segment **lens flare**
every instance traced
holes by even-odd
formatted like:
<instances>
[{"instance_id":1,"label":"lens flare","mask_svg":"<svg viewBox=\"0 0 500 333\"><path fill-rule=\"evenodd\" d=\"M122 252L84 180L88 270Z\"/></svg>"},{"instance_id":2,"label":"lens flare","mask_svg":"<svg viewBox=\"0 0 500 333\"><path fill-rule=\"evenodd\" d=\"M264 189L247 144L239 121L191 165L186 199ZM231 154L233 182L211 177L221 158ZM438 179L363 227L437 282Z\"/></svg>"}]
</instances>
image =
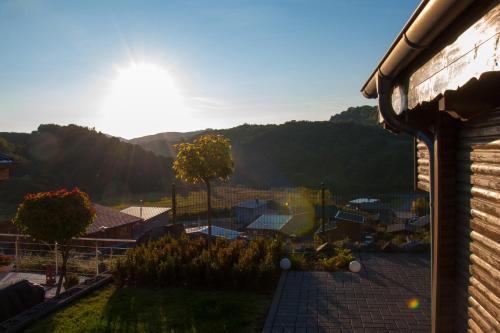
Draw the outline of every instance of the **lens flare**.
<instances>
[{"instance_id":1,"label":"lens flare","mask_svg":"<svg viewBox=\"0 0 500 333\"><path fill-rule=\"evenodd\" d=\"M419 308L420 304L419 300L416 298L410 298L406 303L408 308L412 310L415 310Z\"/></svg>"}]
</instances>

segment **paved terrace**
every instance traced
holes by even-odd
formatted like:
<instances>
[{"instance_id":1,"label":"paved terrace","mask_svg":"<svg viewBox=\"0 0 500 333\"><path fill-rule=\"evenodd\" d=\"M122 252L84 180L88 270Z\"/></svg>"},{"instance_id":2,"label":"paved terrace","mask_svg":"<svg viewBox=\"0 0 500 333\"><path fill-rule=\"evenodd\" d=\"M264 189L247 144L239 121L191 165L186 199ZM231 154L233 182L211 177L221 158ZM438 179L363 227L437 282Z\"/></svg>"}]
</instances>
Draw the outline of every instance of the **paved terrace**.
<instances>
[{"instance_id":1,"label":"paved terrace","mask_svg":"<svg viewBox=\"0 0 500 333\"><path fill-rule=\"evenodd\" d=\"M282 274L263 332L430 332L431 327L430 282L430 262L427 255L413 254L371 254L364 253L357 255L363 265L363 270L358 274L347 272L290 272ZM414 298L419 301L419 307L411 309L407 302Z\"/></svg>"}]
</instances>

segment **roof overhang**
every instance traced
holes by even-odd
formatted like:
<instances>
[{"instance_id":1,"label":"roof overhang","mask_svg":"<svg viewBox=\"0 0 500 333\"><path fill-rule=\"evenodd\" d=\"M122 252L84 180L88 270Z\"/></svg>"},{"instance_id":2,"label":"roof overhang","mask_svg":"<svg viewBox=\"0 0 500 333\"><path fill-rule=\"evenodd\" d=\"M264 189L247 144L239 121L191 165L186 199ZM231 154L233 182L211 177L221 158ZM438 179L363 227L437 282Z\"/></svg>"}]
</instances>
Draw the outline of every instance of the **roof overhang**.
<instances>
[{"instance_id":1,"label":"roof overhang","mask_svg":"<svg viewBox=\"0 0 500 333\"><path fill-rule=\"evenodd\" d=\"M463 0L459 1L443 0L422 1L387 52L361 89L364 96L368 98L378 98L377 77L381 76L390 80L395 84L392 94L392 104L396 113L401 115L404 111L418 109L428 103L441 103L440 98L447 95L451 104L459 105L458 99L450 98L453 94L449 91L468 90L469 95L474 94L470 87L480 87L482 82L496 82L500 64L500 52L498 52L500 31L500 4L496 1L481 1ZM468 115L457 114L453 115L464 120Z\"/></svg>"}]
</instances>

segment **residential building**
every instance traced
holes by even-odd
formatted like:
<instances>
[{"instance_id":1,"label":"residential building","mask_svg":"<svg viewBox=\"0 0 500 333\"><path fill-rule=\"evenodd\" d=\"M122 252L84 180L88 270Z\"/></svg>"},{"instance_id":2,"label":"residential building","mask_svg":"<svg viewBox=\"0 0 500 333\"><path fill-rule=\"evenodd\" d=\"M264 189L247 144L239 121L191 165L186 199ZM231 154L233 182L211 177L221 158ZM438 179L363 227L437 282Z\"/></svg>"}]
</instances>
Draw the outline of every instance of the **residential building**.
<instances>
[{"instance_id":1,"label":"residential building","mask_svg":"<svg viewBox=\"0 0 500 333\"><path fill-rule=\"evenodd\" d=\"M415 189L430 192L430 223L432 250L432 332L489 332L500 331L500 291L499 287L500 267L500 181L500 54L499 49L500 27L500 1L443 0L422 2L361 89L365 97L378 99L379 119L385 128L396 133L405 133L415 137L414 155Z\"/></svg>"},{"instance_id":2,"label":"residential building","mask_svg":"<svg viewBox=\"0 0 500 333\"><path fill-rule=\"evenodd\" d=\"M143 219L127 214L123 213L114 209L97 204L93 204L96 210L96 216L92 224L87 229L85 237L96 238L130 239L134 239L134 229L141 225Z\"/></svg>"},{"instance_id":3,"label":"residential building","mask_svg":"<svg viewBox=\"0 0 500 333\"><path fill-rule=\"evenodd\" d=\"M234 222L238 228L244 227L254 221L262 215L270 213L268 200L257 199L247 200L241 201L231 208L231 213Z\"/></svg>"},{"instance_id":4,"label":"residential building","mask_svg":"<svg viewBox=\"0 0 500 333\"><path fill-rule=\"evenodd\" d=\"M10 171L10 169L13 163L12 159L10 159L7 155L0 153L0 181L3 181L9 179Z\"/></svg>"},{"instance_id":5,"label":"residential building","mask_svg":"<svg viewBox=\"0 0 500 333\"><path fill-rule=\"evenodd\" d=\"M295 234L310 223L313 223L313 217L311 214L303 213L302 214L290 215L284 215L268 214L262 215L249 225L248 225L246 229L248 233L254 236L274 236L279 234L289 236Z\"/></svg>"},{"instance_id":6,"label":"residential building","mask_svg":"<svg viewBox=\"0 0 500 333\"><path fill-rule=\"evenodd\" d=\"M316 233L325 241L331 242L341 240L348 238L352 241L360 241L362 234L362 228L364 221L364 216L358 214L350 213L342 211L338 211L333 221L330 221L326 224L323 233L323 226L320 226Z\"/></svg>"},{"instance_id":7,"label":"residential building","mask_svg":"<svg viewBox=\"0 0 500 333\"><path fill-rule=\"evenodd\" d=\"M242 233L234 230L229 229L216 226L212 226L211 231L212 237L218 237L233 240L241 237ZM191 235L197 235L208 236L209 234L208 226L204 225L205 226L201 226L189 228L185 229L186 234Z\"/></svg>"},{"instance_id":8,"label":"residential building","mask_svg":"<svg viewBox=\"0 0 500 333\"><path fill-rule=\"evenodd\" d=\"M169 219L168 215L171 208L163 207L150 207L136 206L132 206L125 209L121 210L121 212L135 217L141 219L143 223L137 224L134 228L133 233L133 237L137 239L145 234L149 232L154 232L153 229L161 228L168 225Z\"/></svg>"}]
</instances>

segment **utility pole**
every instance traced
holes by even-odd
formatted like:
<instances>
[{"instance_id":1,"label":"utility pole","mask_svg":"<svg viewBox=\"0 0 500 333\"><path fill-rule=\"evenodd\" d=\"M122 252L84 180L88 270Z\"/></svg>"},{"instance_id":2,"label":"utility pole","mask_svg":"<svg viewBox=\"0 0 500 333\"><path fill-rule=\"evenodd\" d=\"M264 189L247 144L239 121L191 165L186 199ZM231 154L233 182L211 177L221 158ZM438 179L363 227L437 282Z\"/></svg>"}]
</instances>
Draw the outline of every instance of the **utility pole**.
<instances>
[{"instance_id":1,"label":"utility pole","mask_svg":"<svg viewBox=\"0 0 500 333\"><path fill-rule=\"evenodd\" d=\"M321 209L322 229L322 233L325 233L325 220L326 216L325 211L325 185L323 181L321 184Z\"/></svg>"}]
</instances>

